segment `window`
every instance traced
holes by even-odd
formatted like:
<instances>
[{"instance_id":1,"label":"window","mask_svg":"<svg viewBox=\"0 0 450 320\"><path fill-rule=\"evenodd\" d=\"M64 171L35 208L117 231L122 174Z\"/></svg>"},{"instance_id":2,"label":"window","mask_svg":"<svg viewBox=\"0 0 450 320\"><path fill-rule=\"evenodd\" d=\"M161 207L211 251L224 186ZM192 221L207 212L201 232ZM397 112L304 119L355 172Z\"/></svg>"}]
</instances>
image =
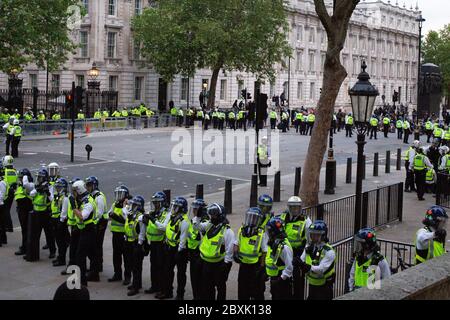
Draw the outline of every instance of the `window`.
<instances>
[{"instance_id":1,"label":"window","mask_svg":"<svg viewBox=\"0 0 450 320\"><path fill-rule=\"evenodd\" d=\"M360 41L362 51L366 51L366 40L363 36L362 38L361 36Z\"/></svg>"},{"instance_id":2,"label":"window","mask_svg":"<svg viewBox=\"0 0 450 320\"><path fill-rule=\"evenodd\" d=\"M142 100L142 93L143 77L135 77L135 89L134 100L139 101L137 100Z\"/></svg>"},{"instance_id":3,"label":"window","mask_svg":"<svg viewBox=\"0 0 450 320\"><path fill-rule=\"evenodd\" d=\"M387 16L383 15L381 21L381 22L383 26L386 22L386 17Z\"/></svg>"},{"instance_id":4,"label":"window","mask_svg":"<svg viewBox=\"0 0 450 320\"><path fill-rule=\"evenodd\" d=\"M109 90L112 91L117 91L118 77L119 76L109 76Z\"/></svg>"},{"instance_id":5,"label":"window","mask_svg":"<svg viewBox=\"0 0 450 320\"><path fill-rule=\"evenodd\" d=\"M238 80L238 87L237 98L240 99L241 97L241 93L244 88L244 81L242 80Z\"/></svg>"},{"instance_id":6,"label":"window","mask_svg":"<svg viewBox=\"0 0 450 320\"><path fill-rule=\"evenodd\" d=\"M398 78L402 77L402 73L401 64L400 62L397 62L397 76Z\"/></svg>"},{"instance_id":7,"label":"window","mask_svg":"<svg viewBox=\"0 0 450 320\"><path fill-rule=\"evenodd\" d=\"M89 14L89 0L83 0L82 3L85 9L87 14Z\"/></svg>"},{"instance_id":8,"label":"window","mask_svg":"<svg viewBox=\"0 0 450 320\"><path fill-rule=\"evenodd\" d=\"M377 64L376 59L372 59L371 62L371 74L372 76L376 76L377 72Z\"/></svg>"},{"instance_id":9,"label":"window","mask_svg":"<svg viewBox=\"0 0 450 320\"><path fill-rule=\"evenodd\" d=\"M221 79L220 86L220 100L226 100L227 92L227 80L223 79L222 81Z\"/></svg>"},{"instance_id":10,"label":"window","mask_svg":"<svg viewBox=\"0 0 450 320\"><path fill-rule=\"evenodd\" d=\"M270 85L270 98L274 96L275 90L275 83L271 82Z\"/></svg>"},{"instance_id":11,"label":"window","mask_svg":"<svg viewBox=\"0 0 450 320\"><path fill-rule=\"evenodd\" d=\"M310 100L314 100L315 98L315 83L313 82L311 82L310 87Z\"/></svg>"},{"instance_id":12,"label":"window","mask_svg":"<svg viewBox=\"0 0 450 320\"><path fill-rule=\"evenodd\" d=\"M181 100L183 101L187 101L188 93L188 78L182 78L181 81Z\"/></svg>"},{"instance_id":13,"label":"window","mask_svg":"<svg viewBox=\"0 0 450 320\"><path fill-rule=\"evenodd\" d=\"M327 37L326 31L325 30L321 30L320 34L321 40L321 44L324 44Z\"/></svg>"},{"instance_id":14,"label":"window","mask_svg":"<svg viewBox=\"0 0 450 320\"><path fill-rule=\"evenodd\" d=\"M383 60L382 63L382 76L385 77L387 76L387 68L386 70L387 66L386 61Z\"/></svg>"},{"instance_id":15,"label":"window","mask_svg":"<svg viewBox=\"0 0 450 320\"><path fill-rule=\"evenodd\" d=\"M315 41L315 28L311 27L310 29L309 36L309 41L310 43L314 43Z\"/></svg>"},{"instance_id":16,"label":"window","mask_svg":"<svg viewBox=\"0 0 450 320\"><path fill-rule=\"evenodd\" d=\"M135 60L140 60L141 58L141 44L137 42L135 42L134 45L134 54L133 56Z\"/></svg>"},{"instance_id":17,"label":"window","mask_svg":"<svg viewBox=\"0 0 450 320\"><path fill-rule=\"evenodd\" d=\"M297 25L297 40L298 42L302 42L303 40L303 26L299 25L298 27Z\"/></svg>"},{"instance_id":18,"label":"window","mask_svg":"<svg viewBox=\"0 0 450 320\"><path fill-rule=\"evenodd\" d=\"M83 88L85 87L85 79L84 75L78 75L77 74L76 79L77 86L79 86Z\"/></svg>"},{"instance_id":19,"label":"window","mask_svg":"<svg viewBox=\"0 0 450 320\"><path fill-rule=\"evenodd\" d=\"M321 56L321 72L325 71L324 70L325 59L326 57L325 53L322 53Z\"/></svg>"},{"instance_id":20,"label":"window","mask_svg":"<svg viewBox=\"0 0 450 320\"><path fill-rule=\"evenodd\" d=\"M142 12L142 0L135 0L135 15L140 15Z\"/></svg>"},{"instance_id":21,"label":"window","mask_svg":"<svg viewBox=\"0 0 450 320\"><path fill-rule=\"evenodd\" d=\"M37 74L29 74L30 88L35 88L35 87L37 88L38 87L37 78Z\"/></svg>"},{"instance_id":22,"label":"window","mask_svg":"<svg viewBox=\"0 0 450 320\"><path fill-rule=\"evenodd\" d=\"M115 58L116 56L116 33L114 32L108 32L108 37L107 42L108 40L107 57L110 58Z\"/></svg>"},{"instance_id":23,"label":"window","mask_svg":"<svg viewBox=\"0 0 450 320\"><path fill-rule=\"evenodd\" d=\"M60 75L56 74L54 74L53 76L52 74L51 86L51 90L54 91L59 91L60 87Z\"/></svg>"},{"instance_id":24,"label":"window","mask_svg":"<svg viewBox=\"0 0 450 320\"><path fill-rule=\"evenodd\" d=\"M390 77L394 77L394 65L393 61L390 61L389 67L390 71L389 73Z\"/></svg>"},{"instance_id":25,"label":"window","mask_svg":"<svg viewBox=\"0 0 450 320\"><path fill-rule=\"evenodd\" d=\"M357 58L353 58L353 75L354 75L358 74L358 70L359 68L358 64L358 60Z\"/></svg>"},{"instance_id":26,"label":"window","mask_svg":"<svg viewBox=\"0 0 450 320\"><path fill-rule=\"evenodd\" d=\"M310 52L309 55L309 70L310 72L314 72L315 70L315 61L314 52Z\"/></svg>"},{"instance_id":27,"label":"window","mask_svg":"<svg viewBox=\"0 0 450 320\"><path fill-rule=\"evenodd\" d=\"M391 42L388 43L389 50L389 54L393 55L393 43Z\"/></svg>"},{"instance_id":28,"label":"window","mask_svg":"<svg viewBox=\"0 0 450 320\"><path fill-rule=\"evenodd\" d=\"M296 70L298 71L302 71L303 69L302 63L303 51L297 51L296 64Z\"/></svg>"},{"instance_id":29,"label":"window","mask_svg":"<svg viewBox=\"0 0 450 320\"><path fill-rule=\"evenodd\" d=\"M88 57L88 32L86 31L80 31L80 56L84 58Z\"/></svg>"},{"instance_id":30,"label":"window","mask_svg":"<svg viewBox=\"0 0 450 320\"><path fill-rule=\"evenodd\" d=\"M374 39L370 39L370 50L373 52L377 51L376 50L375 41Z\"/></svg>"},{"instance_id":31,"label":"window","mask_svg":"<svg viewBox=\"0 0 450 320\"><path fill-rule=\"evenodd\" d=\"M303 96L303 84L302 82L298 82L297 87L297 98L298 100L302 100Z\"/></svg>"},{"instance_id":32,"label":"window","mask_svg":"<svg viewBox=\"0 0 450 320\"><path fill-rule=\"evenodd\" d=\"M108 13L111 16L116 16L116 0L109 0Z\"/></svg>"}]
</instances>

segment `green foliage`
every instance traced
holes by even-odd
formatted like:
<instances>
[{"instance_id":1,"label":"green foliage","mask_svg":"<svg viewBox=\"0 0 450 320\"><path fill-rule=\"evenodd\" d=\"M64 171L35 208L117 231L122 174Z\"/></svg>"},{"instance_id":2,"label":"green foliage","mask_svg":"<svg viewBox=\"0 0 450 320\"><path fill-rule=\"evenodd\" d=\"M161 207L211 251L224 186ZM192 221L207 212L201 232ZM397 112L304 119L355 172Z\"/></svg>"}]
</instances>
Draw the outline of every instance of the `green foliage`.
<instances>
[{"instance_id":1,"label":"green foliage","mask_svg":"<svg viewBox=\"0 0 450 320\"><path fill-rule=\"evenodd\" d=\"M67 9L72 5L76 5L80 2L77 0L0 0L0 44L0 70L8 74L13 69L20 69L30 63L35 63L39 68L44 68L48 65L49 71L53 71L59 68L67 59L67 55L76 48L70 38L68 24L69 18L74 13ZM81 15L85 14L82 9Z\"/></svg>"},{"instance_id":2,"label":"green foliage","mask_svg":"<svg viewBox=\"0 0 450 320\"><path fill-rule=\"evenodd\" d=\"M171 81L176 74L193 75L196 69L206 67L215 70L219 69L244 71L253 73L262 78L274 78L273 66L291 53L291 49L287 40L288 26L285 0L195 0L159 0L156 7L145 9L141 15L134 18L132 23L135 39L143 44L142 53L145 58L167 81Z\"/></svg>"},{"instance_id":3,"label":"green foliage","mask_svg":"<svg viewBox=\"0 0 450 320\"><path fill-rule=\"evenodd\" d=\"M426 37L423 47L423 62L428 63L433 63L439 66L441 69L444 85L443 85L445 94L448 96L450 93L449 91L450 87L450 23L442 29L438 31L430 31Z\"/></svg>"}]
</instances>

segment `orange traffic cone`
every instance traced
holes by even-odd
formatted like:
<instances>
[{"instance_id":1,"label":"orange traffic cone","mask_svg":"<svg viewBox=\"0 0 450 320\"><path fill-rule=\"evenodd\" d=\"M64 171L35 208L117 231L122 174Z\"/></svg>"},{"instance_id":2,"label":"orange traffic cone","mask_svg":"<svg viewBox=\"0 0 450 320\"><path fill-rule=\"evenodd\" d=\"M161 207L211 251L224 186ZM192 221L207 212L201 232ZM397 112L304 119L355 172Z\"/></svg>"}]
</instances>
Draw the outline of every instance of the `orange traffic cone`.
<instances>
[{"instance_id":1,"label":"orange traffic cone","mask_svg":"<svg viewBox=\"0 0 450 320\"><path fill-rule=\"evenodd\" d=\"M85 127L85 131L87 135L88 134L91 132L90 125L86 125Z\"/></svg>"}]
</instances>

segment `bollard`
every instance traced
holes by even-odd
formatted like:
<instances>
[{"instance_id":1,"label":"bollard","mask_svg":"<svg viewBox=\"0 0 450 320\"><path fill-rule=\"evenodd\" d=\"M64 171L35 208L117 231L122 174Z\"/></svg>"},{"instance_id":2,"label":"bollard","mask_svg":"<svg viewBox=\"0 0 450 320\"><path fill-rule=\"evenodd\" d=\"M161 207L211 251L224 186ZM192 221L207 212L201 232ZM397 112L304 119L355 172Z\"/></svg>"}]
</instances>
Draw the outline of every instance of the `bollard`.
<instances>
[{"instance_id":1,"label":"bollard","mask_svg":"<svg viewBox=\"0 0 450 320\"><path fill-rule=\"evenodd\" d=\"M373 172L373 176L376 177L378 176L378 172L379 158L379 153L375 153L374 156L374 163Z\"/></svg>"},{"instance_id":2,"label":"bollard","mask_svg":"<svg viewBox=\"0 0 450 320\"><path fill-rule=\"evenodd\" d=\"M258 178L256 174L252 175L251 183L250 198L250 207L256 207L257 203L258 191L257 184Z\"/></svg>"},{"instance_id":3,"label":"bollard","mask_svg":"<svg viewBox=\"0 0 450 320\"><path fill-rule=\"evenodd\" d=\"M281 177L280 171L277 171L274 178L274 183L273 200L275 202L280 202L281 197L281 193L280 188L281 190L280 175Z\"/></svg>"},{"instance_id":4,"label":"bollard","mask_svg":"<svg viewBox=\"0 0 450 320\"><path fill-rule=\"evenodd\" d=\"M163 190L164 194L165 192L167 204L170 205L171 201L171 190L169 189Z\"/></svg>"},{"instance_id":5,"label":"bollard","mask_svg":"<svg viewBox=\"0 0 450 320\"><path fill-rule=\"evenodd\" d=\"M204 199L204 191L203 184L197 184L196 187L196 199Z\"/></svg>"},{"instance_id":6,"label":"bollard","mask_svg":"<svg viewBox=\"0 0 450 320\"><path fill-rule=\"evenodd\" d=\"M226 181L225 179L225 187L224 202L224 206L227 214L232 214L232 181L231 179L227 179Z\"/></svg>"},{"instance_id":7,"label":"bollard","mask_svg":"<svg viewBox=\"0 0 450 320\"><path fill-rule=\"evenodd\" d=\"M363 158L362 174L362 180L365 180L366 178L366 155L364 155Z\"/></svg>"},{"instance_id":8,"label":"bollard","mask_svg":"<svg viewBox=\"0 0 450 320\"><path fill-rule=\"evenodd\" d=\"M296 196L300 195L299 194L301 183L301 167L296 167L295 172L295 177L294 194Z\"/></svg>"},{"instance_id":9,"label":"bollard","mask_svg":"<svg viewBox=\"0 0 450 320\"><path fill-rule=\"evenodd\" d=\"M385 173L390 173L390 150L389 150L387 151L386 152L386 156L385 169Z\"/></svg>"},{"instance_id":10,"label":"bollard","mask_svg":"<svg viewBox=\"0 0 450 320\"><path fill-rule=\"evenodd\" d=\"M351 184L352 176L352 158L347 158L347 163L346 180L346 184Z\"/></svg>"},{"instance_id":11,"label":"bollard","mask_svg":"<svg viewBox=\"0 0 450 320\"><path fill-rule=\"evenodd\" d=\"M399 171L401 170L401 149L399 149L401 148L397 149L397 157L396 170Z\"/></svg>"}]
</instances>

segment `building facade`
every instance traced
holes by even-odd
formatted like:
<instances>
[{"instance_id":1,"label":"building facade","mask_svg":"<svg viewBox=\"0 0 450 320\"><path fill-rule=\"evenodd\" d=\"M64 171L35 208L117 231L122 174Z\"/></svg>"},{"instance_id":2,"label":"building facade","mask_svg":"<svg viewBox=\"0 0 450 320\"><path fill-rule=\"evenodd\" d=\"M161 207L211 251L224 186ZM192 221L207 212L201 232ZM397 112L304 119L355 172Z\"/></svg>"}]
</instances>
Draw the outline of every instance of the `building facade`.
<instances>
[{"instance_id":1,"label":"building facade","mask_svg":"<svg viewBox=\"0 0 450 320\"><path fill-rule=\"evenodd\" d=\"M76 53L70 57L62 70L48 75L48 88L69 90L73 81L84 88L87 84L87 72L95 62L100 71L101 90L119 90L119 106L130 106L143 102L152 108L166 108L171 100L178 106L186 106L189 98L190 105L197 106L204 83L210 83L211 70L198 70L194 77L189 79L190 89L188 93L188 79L177 76L172 83L167 83L149 66L141 59L139 46L134 43L130 23L134 15L140 14L144 8L152 5L153 0L81 0L89 13L84 17L80 27L72 30L72 37L79 47ZM420 14L418 7L409 9L396 3L368 0L360 3L353 14L341 60L348 73L336 102L336 107L351 107L347 89L352 86L360 70L362 59L366 60L371 81L381 91L377 105L382 104L381 96L385 96L386 103L390 103L395 89L399 94L401 103L415 106L417 97L418 24L415 20ZM261 91L272 97L284 92L292 107L315 107L319 98L327 43L327 36L315 12L313 0L290 0L287 11L290 27L289 39L293 50L292 57L287 59L284 64L276 64L277 76L275 82L262 84ZM241 90L247 88L253 96L256 78L251 74L234 71L220 74L217 84L216 103L219 107L230 107L236 99L240 99ZM36 87L41 90L46 90L47 72L30 64L20 75L24 82L24 88ZM0 88L7 88L8 83L6 74L0 74ZM332 12L332 0L325 0L330 13Z\"/></svg>"}]
</instances>

